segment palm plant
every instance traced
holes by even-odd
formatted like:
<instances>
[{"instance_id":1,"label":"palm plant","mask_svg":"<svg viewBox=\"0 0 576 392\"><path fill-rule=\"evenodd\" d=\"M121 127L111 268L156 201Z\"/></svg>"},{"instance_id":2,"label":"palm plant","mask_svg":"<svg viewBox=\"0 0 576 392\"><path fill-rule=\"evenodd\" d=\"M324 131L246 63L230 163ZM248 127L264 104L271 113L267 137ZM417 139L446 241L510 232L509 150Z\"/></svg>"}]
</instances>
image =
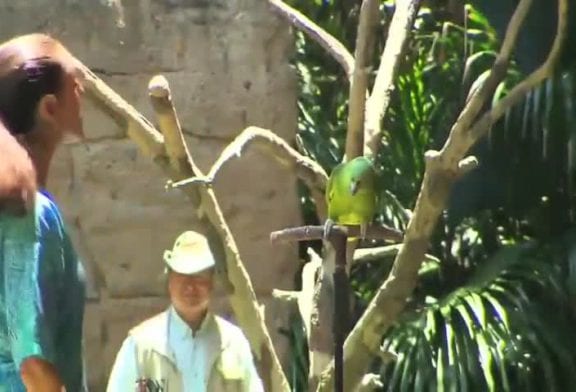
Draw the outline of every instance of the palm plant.
<instances>
[{"instance_id":1,"label":"palm plant","mask_svg":"<svg viewBox=\"0 0 576 392\"><path fill-rule=\"evenodd\" d=\"M573 221L573 160L574 88L573 69L564 66L555 76L527 95L525 101L508 113L505 120L498 124L485 144L477 147L475 152L486 166L457 187L444 223L436 238L435 249L442 258L442 267L437 269L436 279L424 278L419 291L424 298L384 339L384 349L399 352L398 362L383 365L381 371L388 390L565 390L576 381L576 357L571 349L576 337L572 327L575 316L571 293L574 276L568 255L573 244L573 234L557 240L559 234L566 233ZM482 56L491 56L490 49L469 55L466 66ZM517 72L511 72L509 79L500 86L494 99L505 93L507 82L518 77ZM479 196L487 196L483 203L478 203Z\"/></svg>"}]
</instances>

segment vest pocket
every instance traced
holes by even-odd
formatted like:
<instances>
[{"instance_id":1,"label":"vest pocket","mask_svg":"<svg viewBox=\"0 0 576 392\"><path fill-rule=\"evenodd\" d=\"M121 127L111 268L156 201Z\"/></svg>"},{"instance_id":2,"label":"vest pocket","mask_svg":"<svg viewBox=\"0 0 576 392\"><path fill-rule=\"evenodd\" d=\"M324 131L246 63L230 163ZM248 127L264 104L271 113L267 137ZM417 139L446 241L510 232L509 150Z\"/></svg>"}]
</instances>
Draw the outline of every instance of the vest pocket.
<instances>
[{"instance_id":1,"label":"vest pocket","mask_svg":"<svg viewBox=\"0 0 576 392\"><path fill-rule=\"evenodd\" d=\"M221 389L223 392L242 391L242 385L244 374L244 368L236 353L230 350L224 350L217 361L216 368L219 380L221 384Z\"/></svg>"},{"instance_id":2,"label":"vest pocket","mask_svg":"<svg viewBox=\"0 0 576 392\"><path fill-rule=\"evenodd\" d=\"M228 380L238 380L242 379L243 375L243 365L236 354L236 353L230 350L224 350L221 354L219 359L217 365L218 370L223 379Z\"/></svg>"}]
</instances>

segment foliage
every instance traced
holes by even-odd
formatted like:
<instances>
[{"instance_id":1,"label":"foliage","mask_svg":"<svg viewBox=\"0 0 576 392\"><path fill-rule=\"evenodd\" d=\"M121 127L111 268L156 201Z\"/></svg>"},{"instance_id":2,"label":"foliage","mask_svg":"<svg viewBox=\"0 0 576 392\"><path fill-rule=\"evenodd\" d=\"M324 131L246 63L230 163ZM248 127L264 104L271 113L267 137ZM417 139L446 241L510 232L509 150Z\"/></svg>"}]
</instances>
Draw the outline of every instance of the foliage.
<instances>
[{"instance_id":1,"label":"foliage","mask_svg":"<svg viewBox=\"0 0 576 392\"><path fill-rule=\"evenodd\" d=\"M489 137L472 149L482 165L455 185L449 205L432 240L430 252L442 262L422 264L418 286L401 321L383 337L383 346L400 354L396 362L381 366L385 390L562 390L575 381L576 357L571 348L576 337L572 327L576 314L573 304L576 270L572 248L575 235L567 233L575 219L574 183L576 143L575 56L567 56L556 76L534 90L499 123L495 125ZM380 177L381 201L377 220L404 230L424 173L424 151L441 146L470 93L482 83L500 45L498 33L481 13L468 3L465 23L449 12L444 1L435 1L420 10L384 124L385 131L377 161ZM313 42L297 32L295 64L300 79L298 148L330 171L342 158L346 131L348 83L338 64ZM340 40L352 51L360 2L292 0L292 4ZM362 309L389 272L393 257L353 268L352 284ZM523 76L513 61L506 79L496 90L493 105ZM307 223L316 223L314 207L302 185L303 214ZM297 361L301 380L306 378L305 358ZM388 16L383 17L377 35L385 37ZM392 5L383 1L380 9L387 16ZM305 390L305 383L294 379L296 390ZM374 65L382 49L383 39L374 53Z\"/></svg>"},{"instance_id":2,"label":"foliage","mask_svg":"<svg viewBox=\"0 0 576 392\"><path fill-rule=\"evenodd\" d=\"M291 387L293 391L307 391L307 376L309 363L307 353L307 347L305 327L303 322L299 315L295 314L291 316L290 324L290 328L280 330L280 332L288 339L289 345L293 350L293 355L290 356L289 368L287 374Z\"/></svg>"},{"instance_id":3,"label":"foliage","mask_svg":"<svg viewBox=\"0 0 576 392\"><path fill-rule=\"evenodd\" d=\"M576 333L571 326L576 321L568 293L568 283L561 260L561 247L549 247L536 244L505 246L483 265L466 285L441 299L431 298L432 304L408 316L387 335L383 348L400 353L400 359L394 364L385 365L382 371L388 390L434 391L439 390L477 391L534 390L564 390L576 381L576 358L571 347L576 338Z\"/></svg>"}]
</instances>

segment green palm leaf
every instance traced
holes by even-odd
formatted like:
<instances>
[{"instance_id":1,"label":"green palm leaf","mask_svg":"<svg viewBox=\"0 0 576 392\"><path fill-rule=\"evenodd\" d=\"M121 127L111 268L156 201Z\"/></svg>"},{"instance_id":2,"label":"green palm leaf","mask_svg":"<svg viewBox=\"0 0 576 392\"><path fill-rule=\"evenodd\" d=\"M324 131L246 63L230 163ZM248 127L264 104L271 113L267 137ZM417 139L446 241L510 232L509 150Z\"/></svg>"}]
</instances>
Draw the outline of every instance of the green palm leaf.
<instances>
[{"instance_id":1,"label":"green palm leaf","mask_svg":"<svg viewBox=\"0 0 576 392\"><path fill-rule=\"evenodd\" d=\"M576 356L568 342L576 342L576 333L571 326L574 321L574 313L568 302L566 280L559 268L557 248L532 245L528 246L513 246L505 248L485 263L467 285L434 304L405 319L385 337L384 347L394 347L400 355L396 363L382 365L382 376L388 390L400 390L413 387L416 376L420 385L437 384L437 390L452 391L484 390L495 391L517 390L520 384L539 390L565 390L576 381ZM421 339L414 339L414 330L422 330ZM404 373L413 373L413 377L393 377ZM551 303L555 303L554 316L550 316Z\"/></svg>"}]
</instances>

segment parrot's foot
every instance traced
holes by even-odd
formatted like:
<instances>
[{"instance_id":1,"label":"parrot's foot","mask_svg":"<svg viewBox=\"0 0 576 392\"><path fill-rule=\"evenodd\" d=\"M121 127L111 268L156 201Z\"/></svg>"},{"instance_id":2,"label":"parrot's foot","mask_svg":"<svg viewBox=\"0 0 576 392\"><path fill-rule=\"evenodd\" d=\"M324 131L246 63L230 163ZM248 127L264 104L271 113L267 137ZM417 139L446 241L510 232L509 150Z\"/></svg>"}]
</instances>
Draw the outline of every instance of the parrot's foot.
<instances>
[{"instance_id":1,"label":"parrot's foot","mask_svg":"<svg viewBox=\"0 0 576 392\"><path fill-rule=\"evenodd\" d=\"M360 236L362 241L364 241L366 238L368 226L367 222L366 224L361 224L360 227Z\"/></svg>"},{"instance_id":2,"label":"parrot's foot","mask_svg":"<svg viewBox=\"0 0 576 392\"><path fill-rule=\"evenodd\" d=\"M324 227L323 235L323 239L327 241L329 237L331 231L335 223L334 221L328 218L325 222Z\"/></svg>"}]
</instances>

